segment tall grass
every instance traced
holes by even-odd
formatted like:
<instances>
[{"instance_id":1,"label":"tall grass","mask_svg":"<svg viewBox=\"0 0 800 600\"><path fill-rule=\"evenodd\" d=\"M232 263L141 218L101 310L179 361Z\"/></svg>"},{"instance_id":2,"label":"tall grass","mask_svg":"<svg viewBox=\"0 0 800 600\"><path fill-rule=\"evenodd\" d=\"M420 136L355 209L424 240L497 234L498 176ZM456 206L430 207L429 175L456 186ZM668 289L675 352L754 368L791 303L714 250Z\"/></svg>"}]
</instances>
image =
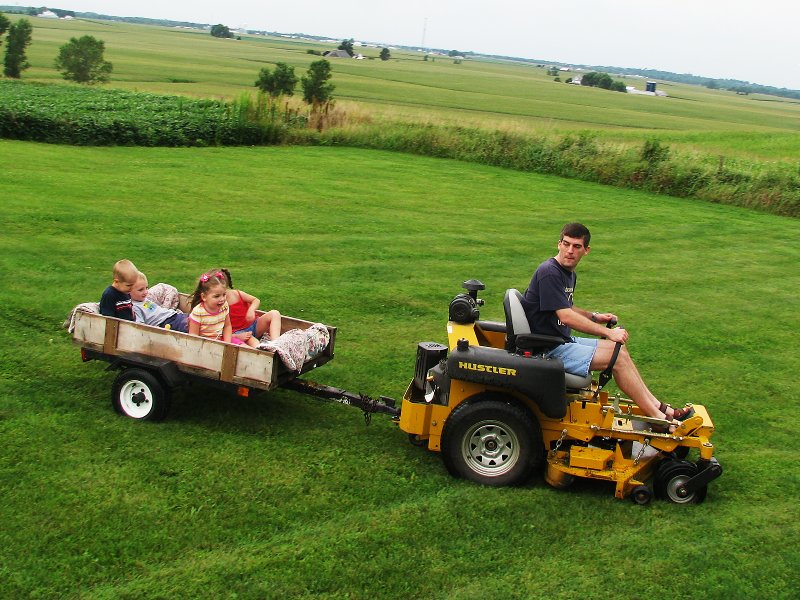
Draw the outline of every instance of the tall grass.
<instances>
[{"instance_id":1,"label":"tall grass","mask_svg":"<svg viewBox=\"0 0 800 600\"><path fill-rule=\"evenodd\" d=\"M332 103L310 109L301 108L296 101L276 100L262 94L242 93L232 102L202 100L111 90L0 81L0 137L23 140L84 145L182 146L303 144L347 146L407 152L578 179L680 197L690 197L751 208L786 216L800 217L800 164L794 170L784 163L765 163L740 159L725 161L712 156L671 149L656 137L639 144L614 142L591 133L536 135L478 128L382 121L377 123L355 111L354 115Z\"/></svg>"},{"instance_id":2,"label":"tall grass","mask_svg":"<svg viewBox=\"0 0 800 600\"><path fill-rule=\"evenodd\" d=\"M741 206L787 216L800 217L800 164L794 170L781 163L774 165L744 160L719 161L718 157L673 150L656 139L645 140L643 144L622 144L603 139L589 132L579 134L536 136L466 127L379 123L329 129L323 132L289 131L287 142L383 149L459 160L578 179L679 197L693 197L714 202Z\"/></svg>"}]
</instances>

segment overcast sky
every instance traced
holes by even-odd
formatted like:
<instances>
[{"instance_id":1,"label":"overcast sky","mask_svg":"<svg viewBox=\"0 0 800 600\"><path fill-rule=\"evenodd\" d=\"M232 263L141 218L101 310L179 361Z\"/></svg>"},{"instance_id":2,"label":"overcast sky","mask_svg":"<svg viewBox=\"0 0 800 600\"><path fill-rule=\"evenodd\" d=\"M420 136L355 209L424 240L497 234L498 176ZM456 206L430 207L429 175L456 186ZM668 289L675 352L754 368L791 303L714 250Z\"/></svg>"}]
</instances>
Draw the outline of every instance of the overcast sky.
<instances>
[{"instance_id":1,"label":"overcast sky","mask_svg":"<svg viewBox=\"0 0 800 600\"><path fill-rule=\"evenodd\" d=\"M400 0L389 2L370 0L227 0L211 2L180 0L59 0L58 8L123 16L136 16L207 23L287 33L301 33L401 45L412 45L583 64L655 69L718 78L730 78L800 90L800 2L787 0L559 0L544 2L536 0Z\"/></svg>"}]
</instances>

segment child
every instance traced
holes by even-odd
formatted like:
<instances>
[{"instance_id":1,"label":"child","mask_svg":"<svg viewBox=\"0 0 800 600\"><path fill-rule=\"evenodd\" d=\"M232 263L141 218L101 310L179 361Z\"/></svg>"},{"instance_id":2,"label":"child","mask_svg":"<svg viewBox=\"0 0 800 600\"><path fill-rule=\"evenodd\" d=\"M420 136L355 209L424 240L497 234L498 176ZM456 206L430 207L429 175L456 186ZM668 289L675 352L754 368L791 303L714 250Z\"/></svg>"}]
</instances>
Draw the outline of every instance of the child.
<instances>
[{"instance_id":1,"label":"child","mask_svg":"<svg viewBox=\"0 0 800 600\"><path fill-rule=\"evenodd\" d=\"M118 318L131 321L135 321L132 305L131 297L129 293L135 284L138 277L139 271L130 260L124 259L115 262L113 270L113 283L105 289L100 299L100 315Z\"/></svg>"},{"instance_id":2,"label":"child","mask_svg":"<svg viewBox=\"0 0 800 600\"><path fill-rule=\"evenodd\" d=\"M199 279L191 301L192 310L189 316L189 333L211 339L220 340L231 343L241 344L246 343L238 338L232 338L232 332L229 314L229 307L226 299L227 287L227 278L218 270L213 270L203 274ZM258 341L253 338L253 342L246 342L252 346L257 346Z\"/></svg>"},{"instance_id":3,"label":"child","mask_svg":"<svg viewBox=\"0 0 800 600\"><path fill-rule=\"evenodd\" d=\"M281 316L279 311L273 309L256 318L255 312L261 304L259 299L245 292L233 288L231 275L228 269L223 268L219 270L225 276L227 285L227 299L229 306L233 335L251 345L257 345L261 337L268 331L271 340L276 340L281 334ZM256 344L250 342L255 337Z\"/></svg>"},{"instance_id":4,"label":"child","mask_svg":"<svg viewBox=\"0 0 800 600\"><path fill-rule=\"evenodd\" d=\"M163 307L154 301L147 299L148 289L148 281L145 275L139 272L137 281L131 290L130 295L133 302L133 309L136 321L181 332L188 333L188 315L178 310Z\"/></svg>"}]
</instances>

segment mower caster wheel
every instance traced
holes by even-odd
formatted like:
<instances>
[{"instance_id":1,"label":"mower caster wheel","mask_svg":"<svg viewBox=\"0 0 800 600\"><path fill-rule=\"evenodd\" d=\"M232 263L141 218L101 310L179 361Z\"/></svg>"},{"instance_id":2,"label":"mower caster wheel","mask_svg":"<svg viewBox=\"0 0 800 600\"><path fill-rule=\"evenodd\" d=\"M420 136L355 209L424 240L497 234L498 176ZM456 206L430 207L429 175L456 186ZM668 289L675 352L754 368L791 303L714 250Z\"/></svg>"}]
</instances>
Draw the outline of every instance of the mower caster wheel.
<instances>
[{"instance_id":1,"label":"mower caster wheel","mask_svg":"<svg viewBox=\"0 0 800 600\"><path fill-rule=\"evenodd\" d=\"M703 502L707 494L707 485L692 491L687 491L683 486L686 482L698 473L698 468L696 464L683 460L666 460L659 466L654 479L654 489L656 496L678 504L695 504Z\"/></svg>"},{"instance_id":2,"label":"mower caster wheel","mask_svg":"<svg viewBox=\"0 0 800 600\"><path fill-rule=\"evenodd\" d=\"M427 438L422 438L416 434L408 434L409 441L413 446L418 447L423 447L427 446Z\"/></svg>"},{"instance_id":3,"label":"mower caster wheel","mask_svg":"<svg viewBox=\"0 0 800 600\"><path fill-rule=\"evenodd\" d=\"M139 420L159 421L164 419L169 408L169 394L157 377L145 369L131 368L121 371L114 382L112 390L112 405L117 412L128 417Z\"/></svg>"},{"instance_id":4,"label":"mower caster wheel","mask_svg":"<svg viewBox=\"0 0 800 600\"><path fill-rule=\"evenodd\" d=\"M645 485L639 485L634 487L631 493L631 499L635 504L640 505L645 505L649 503L652 499L652 493L649 487Z\"/></svg>"}]
</instances>

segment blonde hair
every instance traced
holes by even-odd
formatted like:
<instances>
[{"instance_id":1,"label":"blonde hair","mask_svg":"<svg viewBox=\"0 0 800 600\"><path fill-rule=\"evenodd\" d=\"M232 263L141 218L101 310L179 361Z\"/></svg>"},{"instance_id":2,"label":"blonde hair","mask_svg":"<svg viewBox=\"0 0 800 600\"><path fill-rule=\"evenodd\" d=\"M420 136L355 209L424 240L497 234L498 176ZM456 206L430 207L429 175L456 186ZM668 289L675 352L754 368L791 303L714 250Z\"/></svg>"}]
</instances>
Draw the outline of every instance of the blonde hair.
<instances>
[{"instance_id":1,"label":"blonde hair","mask_svg":"<svg viewBox=\"0 0 800 600\"><path fill-rule=\"evenodd\" d=\"M116 281L128 282L138 276L140 273L134 264L129 259L121 259L114 264L113 271L113 276Z\"/></svg>"}]
</instances>

